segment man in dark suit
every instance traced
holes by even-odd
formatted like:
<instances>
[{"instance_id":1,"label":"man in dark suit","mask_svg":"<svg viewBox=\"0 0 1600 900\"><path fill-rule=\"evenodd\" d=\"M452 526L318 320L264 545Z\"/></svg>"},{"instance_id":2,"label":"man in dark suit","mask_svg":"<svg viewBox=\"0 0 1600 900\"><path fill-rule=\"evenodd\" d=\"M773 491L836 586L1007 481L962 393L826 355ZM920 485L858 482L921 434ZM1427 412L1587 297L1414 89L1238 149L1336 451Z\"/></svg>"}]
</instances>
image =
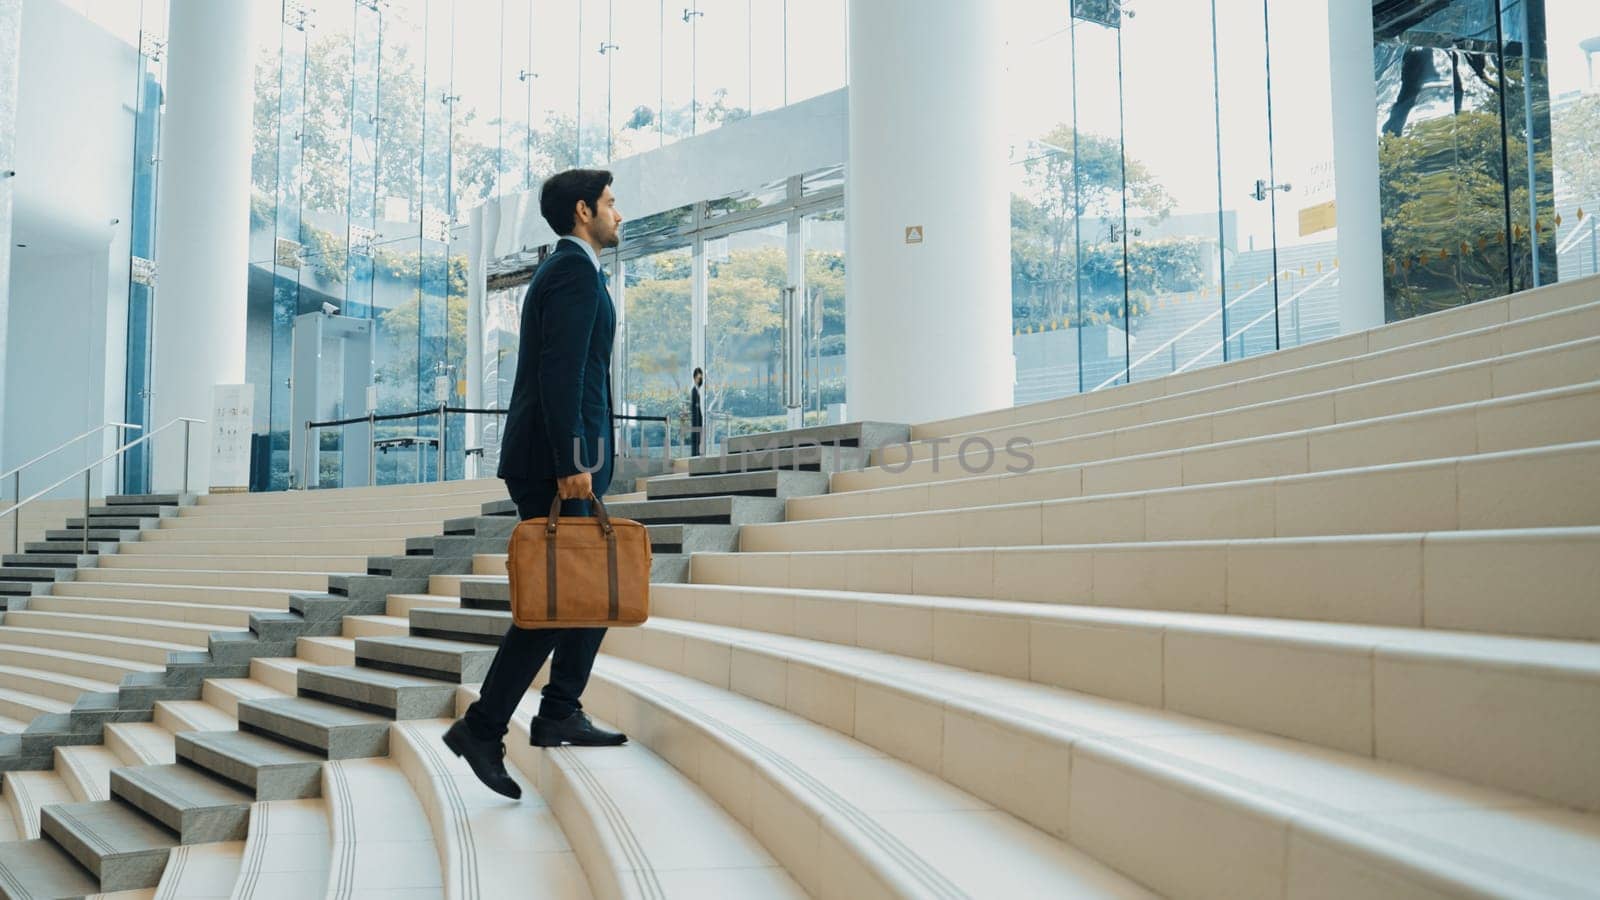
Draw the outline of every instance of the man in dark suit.
<instances>
[{"instance_id":1,"label":"man in dark suit","mask_svg":"<svg viewBox=\"0 0 1600 900\"><path fill-rule=\"evenodd\" d=\"M701 455L703 427L704 423L702 405L703 369L697 366L693 371L693 386L691 390L691 400L690 417L691 455L696 457Z\"/></svg>"},{"instance_id":2,"label":"man in dark suit","mask_svg":"<svg viewBox=\"0 0 1600 900\"><path fill-rule=\"evenodd\" d=\"M618 246L621 221L607 171L576 169L559 173L545 182L540 193L541 213L561 239L533 276L522 310L519 360L502 441L499 472L522 520L546 516L559 494L562 516L588 516L590 495L603 496L612 478L613 462L610 366L617 317L599 261L599 251ZM623 744L626 736L595 727L582 711L580 700L606 629L602 628L523 629L512 626L507 629L481 688L479 700L443 736L450 750L466 759L477 776L494 791L515 798L522 792L503 767L504 737L513 712L552 650L551 674L529 734L534 746Z\"/></svg>"}]
</instances>

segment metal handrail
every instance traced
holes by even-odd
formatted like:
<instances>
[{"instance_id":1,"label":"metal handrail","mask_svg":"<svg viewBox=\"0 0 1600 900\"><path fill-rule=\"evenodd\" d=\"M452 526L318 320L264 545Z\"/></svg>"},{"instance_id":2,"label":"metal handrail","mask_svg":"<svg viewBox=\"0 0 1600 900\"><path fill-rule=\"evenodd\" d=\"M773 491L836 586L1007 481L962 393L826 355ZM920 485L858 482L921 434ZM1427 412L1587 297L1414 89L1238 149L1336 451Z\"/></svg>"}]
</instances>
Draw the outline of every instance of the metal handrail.
<instances>
[{"instance_id":1,"label":"metal handrail","mask_svg":"<svg viewBox=\"0 0 1600 900\"><path fill-rule=\"evenodd\" d=\"M143 430L139 424L116 422L108 422L84 432L68 440L48 451L6 472L0 474L0 480L7 478L13 479L13 500L20 500L21 475L24 470L46 459L89 436L97 434L108 428Z\"/></svg>"},{"instance_id":2,"label":"metal handrail","mask_svg":"<svg viewBox=\"0 0 1600 900\"><path fill-rule=\"evenodd\" d=\"M124 453L146 442L179 423L183 423L185 427L183 493L188 493L189 485L191 426L195 424L206 424L205 420L179 417L137 439L124 445L112 453L91 464L68 475L46 488L0 512L0 519L19 512L23 507L40 499L79 476L84 476L85 491L84 498L84 529L83 550L88 553L92 479L93 471L106 463L120 458ZM19 513L13 524L13 553L19 552L21 527L21 518Z\"/></svg>"},{"instance_id":3,"label":"metal handrail","mask_svg":"<svg viewBox=\"0 0 1600 900\"><path fill-rule=\"evenodd\" d=\"M425 418L437 416L439 420L439 438L427 440L435 442L437 457L436 473L439 482L444 482L447 455L445 419L447 414L507 415L510 410L495 408L475 408L453 407L442 404L433 408L404 413L379 415L372 412L365 416L321 421L307 421L305 425L306 438L303 453L302 476L305 482L304 489L316 489L321 479L313 480L313 466L321 447L316 447L319 429L367 423L373 430L369 436L368 471L368 485L376 485L376 423ZM669 457L671 453L671 425L668 416L647 416L612 413L612 420L659 421L664 425L663 453ZM475 449L481 452L481 448L467 448L469 454ZM420 482L422 473L419 466L418 477Z\"/></svg>"}]
</instances>

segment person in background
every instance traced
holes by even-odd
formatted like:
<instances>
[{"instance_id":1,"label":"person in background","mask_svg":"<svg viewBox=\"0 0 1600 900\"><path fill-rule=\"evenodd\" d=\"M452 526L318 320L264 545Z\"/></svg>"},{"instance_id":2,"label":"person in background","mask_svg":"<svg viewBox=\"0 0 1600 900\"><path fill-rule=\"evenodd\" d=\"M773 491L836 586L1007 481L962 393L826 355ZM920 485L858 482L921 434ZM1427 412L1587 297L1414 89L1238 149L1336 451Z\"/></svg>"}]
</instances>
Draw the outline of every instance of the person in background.
<instances>
[{"instance_id":1,"label":"person in background","mask_svg":"<svg viewBox=\"0 0 1600 900\"><path fill-rule=\"evenodd\" d=\"M702 391L704 374L702 368L696 367L693 372L693 385L690 398L690 418L691 456L701 456L703 424Z\"/></svg>"}]
</instances>

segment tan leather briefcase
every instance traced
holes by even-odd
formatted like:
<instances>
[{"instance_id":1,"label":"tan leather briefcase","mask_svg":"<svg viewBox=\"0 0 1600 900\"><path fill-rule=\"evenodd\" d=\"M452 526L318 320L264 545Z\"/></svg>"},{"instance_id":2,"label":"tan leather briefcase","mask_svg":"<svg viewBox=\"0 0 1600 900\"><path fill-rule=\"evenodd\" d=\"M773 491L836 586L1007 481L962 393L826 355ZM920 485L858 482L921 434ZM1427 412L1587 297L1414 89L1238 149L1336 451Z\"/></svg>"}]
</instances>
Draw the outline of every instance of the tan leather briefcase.
<instances>
[{"instance_id":1,"label":"tan leather briefcase","mask_svg":"<svg viewBox=\"0 0 1600 900\"><path fill-rule=\"evenodd\" d=\"M509 542L508 561L514 625L521 628L636 626L647 620L652 551L645 525L633 520L610 518L600 498L590 495L598 516L560 518L560 496L553 501L548 517L524 520L517 525Z\"/></svg>"}]
</instances>

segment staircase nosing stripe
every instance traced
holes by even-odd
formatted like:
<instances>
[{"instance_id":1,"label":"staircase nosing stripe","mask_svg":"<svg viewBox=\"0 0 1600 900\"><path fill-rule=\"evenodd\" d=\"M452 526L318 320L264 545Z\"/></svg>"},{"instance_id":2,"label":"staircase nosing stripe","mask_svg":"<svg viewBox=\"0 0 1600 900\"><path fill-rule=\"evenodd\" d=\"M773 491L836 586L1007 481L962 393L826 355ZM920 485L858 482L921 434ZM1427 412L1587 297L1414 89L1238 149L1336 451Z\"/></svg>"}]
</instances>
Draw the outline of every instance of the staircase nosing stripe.
<instances>
[{"instance_id":1,"label":"staircase nosing stripe","mask_svg":"<svg viewBox=\"0 0 1600 900\"><path fill-rule=\"evenodd\" d=\"M581 755L565 747L550 748L569 764L578 781L595 801L632 864L630 873L641 893L646 897L664 900L668 895L644 846L604 785L581 760Z\"/></svg>"}]
</instances>

